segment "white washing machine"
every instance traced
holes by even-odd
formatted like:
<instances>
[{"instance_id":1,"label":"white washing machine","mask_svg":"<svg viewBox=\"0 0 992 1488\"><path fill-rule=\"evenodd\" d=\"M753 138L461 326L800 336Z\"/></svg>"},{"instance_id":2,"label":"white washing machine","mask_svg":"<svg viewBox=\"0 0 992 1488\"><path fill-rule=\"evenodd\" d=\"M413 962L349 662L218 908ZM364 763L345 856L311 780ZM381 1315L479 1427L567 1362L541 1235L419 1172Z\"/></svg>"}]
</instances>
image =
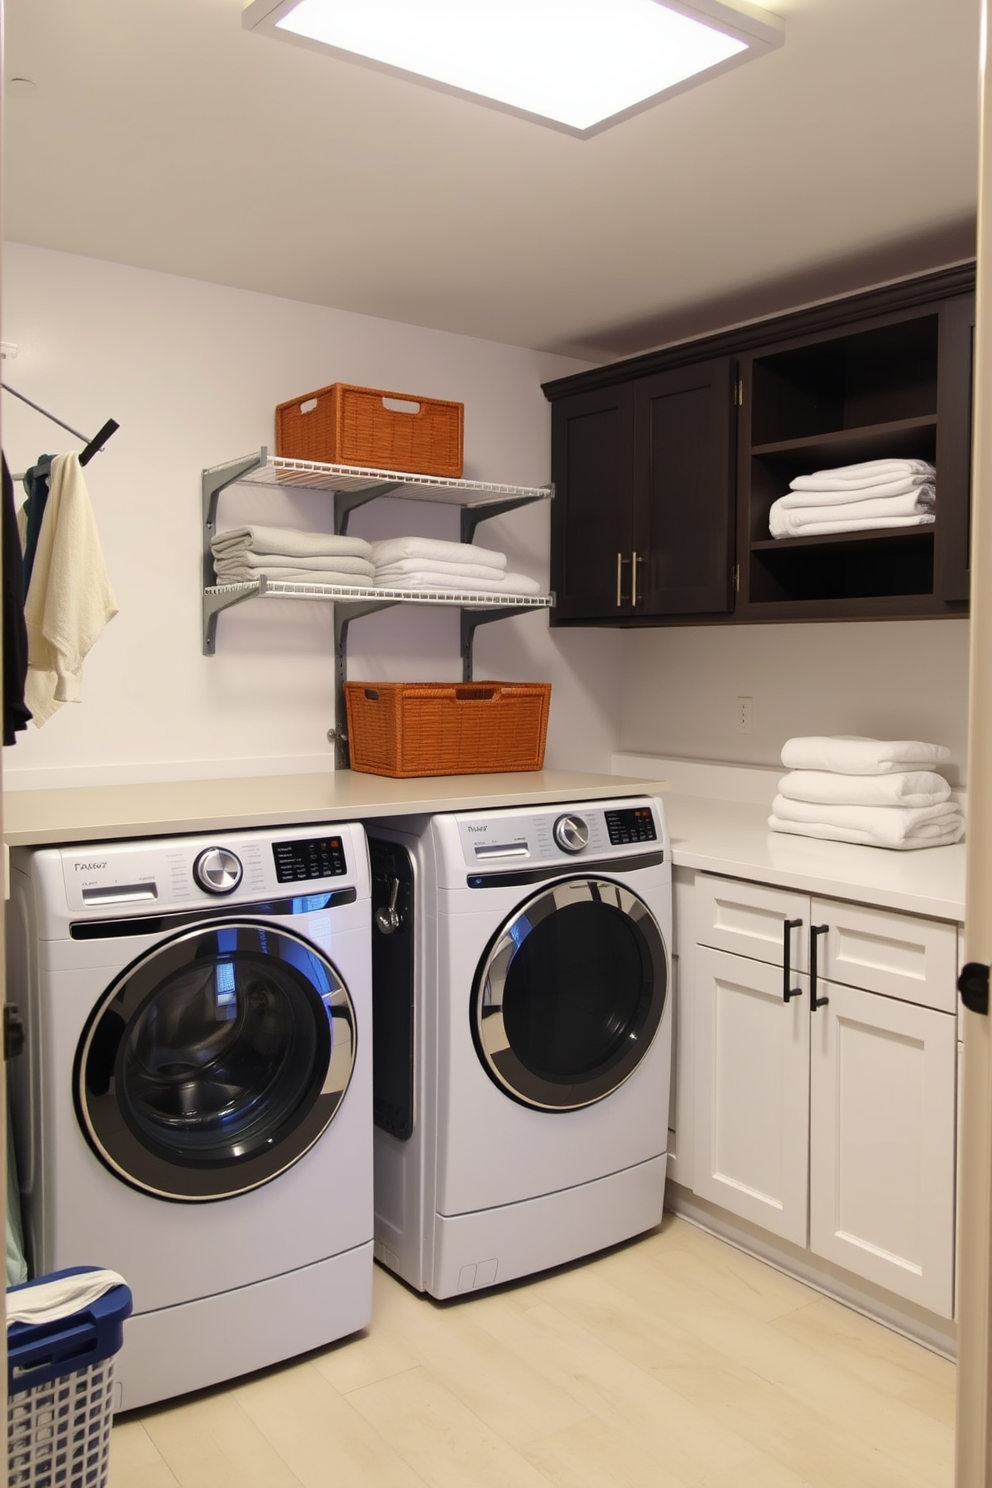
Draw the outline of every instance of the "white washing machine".
<instances>
[{"instance_id":1,"label":"white washing machine","mask_svg":"<svg viewBox=\"0 0 992 1488\"><path fill-rule=\"evenodd\" d=\"M443 1299L572 1260L654 1227L662 1218L666 1164L672 1028L669 964L672 896L670 856L661 801L633 797L599 802L445 815L369 828L373 881L373 938L376 1257L414 1287Z\"/></svg>"},{"instance_id":2,"label":"white washing machine","mask_svg":"<svg viewBox=\"0 0 992 1488\"><path fill-rule=\"evenodd\" d=\"M135 1299L117 1366L118 1408L129 1409L237 1376L353 1333L370 1319L373 1226L371 1081L370 884L366 840L361 825L338 824L13 852L8 925L8 997L22 1008L27 1034L25 1054L10 1065L29 1261L35 1274L79 1264L107 1265L125 1276Z\"/></svg>"}]
</instances>

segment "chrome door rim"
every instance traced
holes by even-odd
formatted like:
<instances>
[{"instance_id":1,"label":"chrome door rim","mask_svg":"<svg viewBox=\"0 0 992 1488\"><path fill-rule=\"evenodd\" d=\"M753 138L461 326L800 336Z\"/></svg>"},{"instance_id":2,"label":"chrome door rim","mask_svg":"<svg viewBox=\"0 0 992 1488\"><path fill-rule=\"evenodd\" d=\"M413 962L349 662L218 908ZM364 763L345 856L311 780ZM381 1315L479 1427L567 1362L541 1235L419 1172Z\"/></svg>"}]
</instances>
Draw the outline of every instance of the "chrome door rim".
<instances>
[{"instance_id":1,"label":"chrome door rim","mask_svg":"<svg viewBox=\"0 0 992 1488\"><path fill-rule=\"evenodd\" d=\"M154 1197L179 1202L213 1202L242 1194L273 1180L301 1159L317 1142L333 1120L350 1083L357 1056L356 1015L349 991L338 970L315 944L282 927L250 919L225 919L198 926L152 947L127 966L114 979L91 1014L77 1048L72 1079L77 1116L86 1139L100 1160L123 1182ZM243 931L258 938L263 956L265 940L293 941L319 962L328 978L328 991L323 994L299 977L310 1004L320 1004L326 1024L329 1051L321 1072L309 1083L309 1104L293 1108L294 1120L276 1144L273 1138L265 1151L240 1163L206 1163L199 1168L165 1158L135 1135L124 1108L118 1104L109 1124L114 1130L113 1149L106 1140L107 1118L95 1119L96 1098L87 1090L87 1073L95 1042L110 1020L119 1031L113 1054L114 1069L125 1034L160 991L163 979L189 962L191 943L212 938L217 931ZM227 1182L216 1183L220 1173L227 1174Z\"/></svg>"},{"instance_id":2,"label":"chrome door rim","mask_svg":"<svg viewBox=\"0 0 992 1488\"><path fill-rule=\"evenodd\" d=\"M624 1084L640 1064L657 1033L668 996L668 956L662 931L649 907L625 885L601 877L560 880L518 907L496 934L477 973L473 990L471 1017L476 1048L488 1074L507 1095L528 1106L550 1112L575 1110L597 1103ZM505 1026L503 1003L510 966L531 930L564 907L581 902L603 902L616 909L635 926L643 938L655 970L655 986L644 1017L626 1054L612 1061L601 1075L562 1083L543 1077L528 1069L514 1052Z\"/></svg>"}]
</instances>

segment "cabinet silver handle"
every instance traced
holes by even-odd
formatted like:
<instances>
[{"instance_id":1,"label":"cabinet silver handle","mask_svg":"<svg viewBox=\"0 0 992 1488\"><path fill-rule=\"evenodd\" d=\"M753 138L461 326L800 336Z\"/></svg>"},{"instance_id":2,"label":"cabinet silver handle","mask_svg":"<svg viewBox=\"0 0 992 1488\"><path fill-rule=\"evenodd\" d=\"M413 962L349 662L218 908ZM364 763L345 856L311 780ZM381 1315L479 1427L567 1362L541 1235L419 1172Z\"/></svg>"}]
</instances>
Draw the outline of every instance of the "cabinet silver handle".
<instances>
[{"instance_id":1,"label":"cabinet silver handle","mask_svg":"<svg viewBox=\"0 0 992 1488\"><path fill-rule=\"evenodd\" d=\"M622 588L622 567L625 562L631 561L623 557L622 553L618 552L617 557L616 588L616 607L621 607L623 603Z\"/></svg>"},{"instance_id":2,"label":"cabinet silver handle","mask_svg":"<svg viewBox=\"0 0 992 1488\"><path fill-rule=\"evenodd\" d=\"M638 555L636 551L633 551L631 560L632 568L632 590L631 601L632 607L636 607L637 601L637 565L644 562L643 556Z\"/></svg>"}]
</instances>

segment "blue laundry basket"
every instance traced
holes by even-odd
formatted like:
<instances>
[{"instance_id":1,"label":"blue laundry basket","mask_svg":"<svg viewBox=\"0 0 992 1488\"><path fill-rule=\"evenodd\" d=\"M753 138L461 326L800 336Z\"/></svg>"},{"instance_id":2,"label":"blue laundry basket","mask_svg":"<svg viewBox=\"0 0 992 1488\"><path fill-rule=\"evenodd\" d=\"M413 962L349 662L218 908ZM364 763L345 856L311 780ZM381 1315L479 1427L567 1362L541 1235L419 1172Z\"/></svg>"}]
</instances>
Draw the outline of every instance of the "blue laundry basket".
<instances>
[{"instance_id":1,"label":"blue laundry basket","mask_svg":"<svg viewBox=\"0 0 992 1488\"><path fill-rule=\"evenodd\" d=\"M123 1322L133 1309L130 1288L119 1284L85 1307L57 1321L42 1324L14 1323L8 1330L8 1488L106 1488L114 1398L114 1359L123 1341ZM10 1289L11 1294L57 1279L97 1269L93 1267L74 1267L49 1274Z\"/></svg>"}]
</instances>

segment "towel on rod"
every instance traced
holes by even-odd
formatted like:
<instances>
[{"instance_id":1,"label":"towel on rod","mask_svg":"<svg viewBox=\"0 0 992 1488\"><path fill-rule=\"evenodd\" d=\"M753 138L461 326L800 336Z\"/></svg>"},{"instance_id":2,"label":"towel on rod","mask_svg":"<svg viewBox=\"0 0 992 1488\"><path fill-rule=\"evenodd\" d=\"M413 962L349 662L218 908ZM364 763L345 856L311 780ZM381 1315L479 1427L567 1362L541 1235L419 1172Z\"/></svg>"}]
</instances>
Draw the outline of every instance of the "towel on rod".
<instances>
[{"instance_id":1,"label":"towel on rod","mask_svg":"<svg viewBox=\"0 0 992 1488\"><path fill-rule=\"evenodd\" d=\"M400 577L405 574L421 572L448 574L453 577L503 579L505 568L485 564L465 562L459 563L414 557L407 557L384 564L375 564L375 574L384 578Z\"/></svg>"},{"instance_id":2,"label":"towel on rod","mask_svg":"<svg viewBox=\"0 0 992 1488\"><path fill-rule=\"evenodd\" d=\"M926 807L872 806L847 805L801 802L777 794L773 801L769 826L776 831L799 831L801 835L842 836L837 839L877 846L897 848L920 847L957 841L964 832L964 817L957 803L949 801Z\"/></svg>"},{"instance_id":3,"label":"towel on rod","mask_svg":"<svg viewBox=\"0 0 992 1488\"><path fill-rule=\"evenodd\" d=\"M372 558L377 567L410 557L457 564L470 563L480 564L505 570L507 561L506 554L474 545L410 536L375 541L372 545Z\"/></svg>"},{"instance_id":4,"label":"towel on rod","mask_svg":"<svg viewBox=\"0 0 992 1488\"><path fill-rule=\"evenodd\" d=\"M913 476L932 481L936 476L936 468L932 463L919 459L884 459L838 467L823 469L794 478L790 483L790 488L799 491L835 491L853 487L858 488L876 485L885 485Z\"/></svg>"},{"instance_id":5,"label":"towel on rod","mask_svg":"<svg viewBox=\"0 0 992 1488\"><path fill-rule=\"evenodd\" d=\"M912 740L885 741L861 736L801 736L787 740L781 751L782 764L789 770L818 770L857 775L878 775L911 769L927 769L950 757L950 750L943 746Z\"/></svg>"},{"instance_id":6,"label":"towel on rod","mask_svg":"<svg viewBox=\"0 0 992 1488\"><path fill-rule=\"evenodd\" d=\"M854 775L815 770L795 770L778 780L778 793L784 797L801 802L839 805L923 807L940 804L950 798L951 786L943 776L929 771L901 771L883 775Z\"/></svg>"},{"instance_id":7,"label":"towel on rod","mask_svg":"<svg viewBox=\"0 0 992 1488\"><path fill-rule=\"evenodd\" d=\"M28 646L28 673L24 696L39 728L65 702L82 701L82 662L110 619L118 612L106 569L93 512L76 453L57 456L52 462L49 496L38 540L34 567L25 605Z\"/></svg>"},{"instance_id":8,"label":"towel on rod","mask_svg":"<svg viewBox=\"0 0 992 1488\"><path fill-rule=\"evenodd\" d=\"M395 580L386 580L377 568L375 582L376 588L410 591L436 590L470 594L504 593L508 595L529 596L541 593L541 587L538 582L524 575L506 572L500 580L456 576L429 570L405 574Z\"/></svg>"},{"instance_id":9,"label":"towel on rod","mask_svg":"<svg viewBox=\"0 0 992 1488\"><path fill-rule=\"evenodd\" d=\"M220 532L211 540L211 550L217 556L232 556L241 551L265 552L297 557L350 556L371 559L371 545L363 539L330 533L313 533L290 529L249 525Z\"/></svg>"}]
</instances>

